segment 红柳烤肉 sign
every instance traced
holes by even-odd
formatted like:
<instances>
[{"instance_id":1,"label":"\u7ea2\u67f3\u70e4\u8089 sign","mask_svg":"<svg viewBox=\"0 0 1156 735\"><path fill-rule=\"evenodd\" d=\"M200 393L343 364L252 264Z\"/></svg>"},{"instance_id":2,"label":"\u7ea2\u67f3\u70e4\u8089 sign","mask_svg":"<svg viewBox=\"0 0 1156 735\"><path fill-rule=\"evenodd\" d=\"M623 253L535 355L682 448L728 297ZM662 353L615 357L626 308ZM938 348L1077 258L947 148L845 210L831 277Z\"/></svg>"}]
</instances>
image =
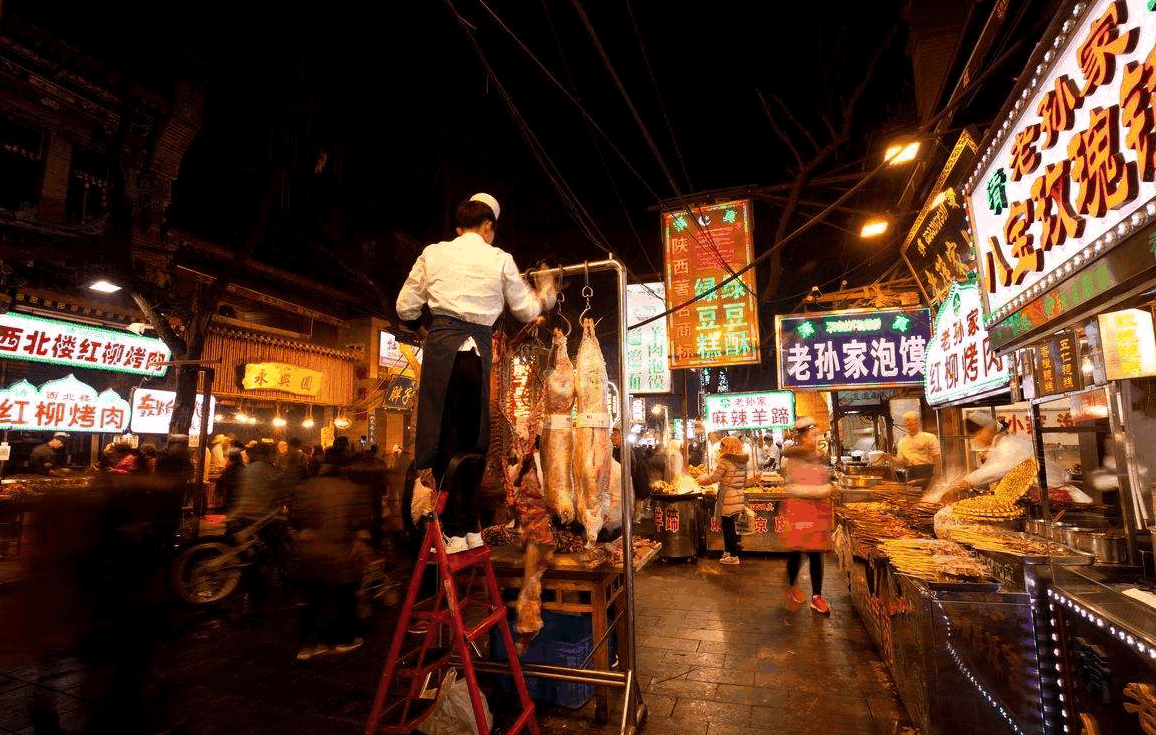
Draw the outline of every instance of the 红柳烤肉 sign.
<instances>
[{"instance_id":1,"label":"\u7ea2\u67f3\u70e4\u8089 sign","mask_svg":"<svg viewBox=\"0 0 1156 735\"><path fill-rule=\"evenodd\" d=\"M711 205L695 206L664 212L662 216L665 262L666 306L673 312L667 315L667 332L670 345L670 365L671 369L694 368L758 363L760 359L758 317L754 269L749 270L736 279L726 282L730 276L751 263L752 256L751 202L744 200ZM681 306L699 294L703 297L686 306Z\"/></svg>"},{"instance_id":2,"label":"\u7ea2\u67f3\u70e4\u8089 sign","mask_svg":"<svg viewBox=\"0 0 1156 735\"><path fill-rule=\"evenodd\" d=\"M111 389L100 392L70 375L64 378L46 382L39 388L23 380L0 391L0 429L13 430L121 433L129 427L130 405Z\"/></svg>"},{"instance_id":3,"label":"\u7ea2\u67f3\u70e4\u8089 sign","mask_svg":"<svg viewBox=\"0 0 1156 735\"><path fill-rule=\"evenodd\" d=\"M779 386L786 389L852 390L862 388L920 385L924 382L925 359L930 330L930 317L928 308L860 310L776 316L779 357Z\"/></svg>"},{"instance_id":4,"label":"\u7ea2\u67f3\u70e4\u8089 sign","mask_svg":"<svg viewBox=\"0 0 1156 735\"><path fill-rule=\"evenodd\" d=\"M1004 360L993 352L981 313L981 301L977 285L973 282L954 283L937 314L926 357L926 376L924 388L928 404L937 406L988 393L1008 385L1010 373Z\"/></svg>"},{"instance_id":5,"label":"\u7ea2\u67f3\u70e4\u8089 sign","mask_svg":"<svg viewBox=\"0 0 1156 735\"><path fill-rule=\"evenodd\" d=\"M1001 117L997 119L968 186L968 210L978 257L978 267L994 345L1001 346L1025 331L1027 323L1012 317L1041 303L1051 320L1058 318L1114 285L1107 280L1089 283L1081 300L1061 297L1071 291L1073 276L1099 262L1122 242L1151 224L1156 208L1156 121L1152 110L1156 97L1156 16L1146 0L1102 0L1068 6L1072 17L1056 25L1058 36L1044 39ZM1156 267L1151 247L1143 247L1127 260L1128 277ZM1029 326L1039 328L1038 319L1032 318ZM1016 328L1003 328L1005 320Z\"/></svg>"}]
</instances>

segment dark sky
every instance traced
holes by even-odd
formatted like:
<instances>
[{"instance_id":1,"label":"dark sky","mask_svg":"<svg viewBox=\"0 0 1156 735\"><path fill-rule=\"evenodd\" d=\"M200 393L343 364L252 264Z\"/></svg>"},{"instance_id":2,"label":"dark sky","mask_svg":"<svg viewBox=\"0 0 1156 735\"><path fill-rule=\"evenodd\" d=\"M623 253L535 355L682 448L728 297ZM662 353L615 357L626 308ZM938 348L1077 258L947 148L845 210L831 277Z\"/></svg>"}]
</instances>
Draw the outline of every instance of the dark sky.
<instances>
[{"instance_id":1,"label":"dark sky","mask_svg":"<svg viewBox=\"0 0 1156 735\"><path fill-rule=\"evenodd\" d=\"M478 0L453 0L495 73L489 78L465 32L443 0L314 3L300 9L292 3L155 2L85 3L54 0L6 0L4 14L16 13L61 36L126 74L164 91L178 75L194 74L207 85L203 136L189 152L178 188L180 224L225 242L242 231L260 194L261 171L273 159L305 177L317 148L332 151L337 167L322 185L307 184L287 202L296 222L305 222L328 209L341 210L341 232L397 229L426 242L447 235L449 206L478 189L492 193L502 202L501 243L523 263L545 256L567 263L600 256L585 226L641 273L661 264L657 201L713 188L789 182L793 160L765 117L756 92L779 98L803 127L825 142L820 112L833 112L860 81L873 51L891 39L860 105L849 142L826 165L843 173L862 171L890 131L914 124L914 101L899 2L731 3L643 0L586 2L589 21L647 130L643 133L570 0L488 0L489 7L575 97L605 134L601 136ZM790 283L779 290L783 298L858 265L851 278L879 271L871 252L834 227L820 226L785 252ZM777 221L776 207L760 202L756 252L766 244ZM557 171L552 182L526 140L533 135ZM866 195L885 204L895 183L883 182ZM517 126L498 86L505 87L525 123ZM574 207L583 209L583 228L575 220ZM571 203L556 190L566 186Z\"/></svg>"}]
</instances>

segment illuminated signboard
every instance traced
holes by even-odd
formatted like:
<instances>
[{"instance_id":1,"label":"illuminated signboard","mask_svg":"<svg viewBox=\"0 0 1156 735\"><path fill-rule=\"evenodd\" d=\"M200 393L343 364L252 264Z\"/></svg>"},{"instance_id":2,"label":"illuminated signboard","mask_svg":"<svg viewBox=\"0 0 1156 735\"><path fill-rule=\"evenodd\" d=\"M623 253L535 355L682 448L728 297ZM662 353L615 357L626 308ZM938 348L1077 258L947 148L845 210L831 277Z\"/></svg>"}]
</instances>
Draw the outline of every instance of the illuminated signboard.
<instances>
[{"instance_id":1,"label":"illuminated signboard","mask_svg":"<svg viewBox=\"0 0 1156 735\"><path fill-rule=\"evenodd\" d=\"M629 389L632 394L666 393L671 391L671 375L668 363L668 351L666 321L661 319L640 327L629 329L627 335L626 368ZM635 324L665 311L664 284L659 282L644 284L628 284L627 289L627 302L628 324Z\"/></svg>"},{"instance_id":2,"label":"illuminated signboard","mask_svg":"<svg viewBox=\"0 0 1156 735\"><path fill-rule=\"evenodd\" d=\"M1010 372L1004 359L994 353L981 317L981 302L978 286L973 282L953 284L936 317L935 325L926 354L927 367L924 387L927 403L936 406L982 395L1007 386L1010 380Z\"/></svg>"},{"instance_id":3,"label":"illuminated signboard","mask_svg":"<svg viewBox=\"0 0 1156 735\"><path fill-rule=\"evenodd\" d=\"M674 369L759 363L760 359L758 317L754 268L716 290L712 290L737 270L749 264L752 258L751 204L746 200L706 206L685 208L662 213L667 310L673 309L700 294L710 294L666 316L670 348L670 367Z\"/></svg>"},{"instance_id":4,"label":"illuminated signboard","mask_svg":"<svg viewBox=\"0 0 1156 735\"><path fill-rule=\"evenodd\" d=\"M1153 116L1156 70L1156 17L1145 0L1100 0L1071 6L1074 14L1059 30L1059 35L1042 42L1004 113L993 125L990 142L968 184L968 206L986 309L992 322L1002 322L1025 308L1053 310L1053 315L1074 304L1057 298L1046 304L1038 303L1064 280L1091 265L1147 224L1156 211L1156 143ZM1033 317L1009 331L1021 333L1037 320ZM992 330L993 344L1002 345L1003 335Z\"/></svg>"},{"instance_id":5,"label":"illuminated signboard","mask_svg":"<svg viewBox=\"0 0 1156 735\"><path fill-rule=\"evenodd\" d=\"M417 380L407 376L399 375L392 378L387 388L383 407L388 410L405 412L411 410L417 394Z\"/></svg>"},{"instance_id":6,"label":"illuminated signboard","mask_svg":"<svg viewBox=\"0 0 1156 735\"><path fill-rule=\"evenodd\" d=\"M961 183L973 166L977 143L965 130L960 136L936 182L931 195L909 231L901 249L902 256L912 273L927 304L934 305L941 303L955 282L966 280L975 269L971 237L967 222Z\"/></svg>"},{"instance_id":7,"label":"illuminated signboard","mask_svg":"<svg viewBox=\"0 0 1156 735\"><path fill-rule=\"evenodd\" d=\"M1111 380L1128 379L1156 375L1156 336L1151 312L1138 309L1127 309L1099 315L1098 319L1107 379Z\"/></svg>"},{"instance_id":8,"label":"illuminated signboard","mask_svg":"<svg viewBox=\"0 0 1156 735\"><path fill-rule=\"evenodd\" d=\"M129 427L130 405L112 390L100 392L70 375L64 378L47 382L38 389L26 381L20 381L0 392L0 429L47 431L120 433Z\"/></svg>"},{"instance_id":9,"label":"illuminated signboard","mask_svg":"<svg viewBox=\"0 0 1156 735\"><path fill-rule=\"evenodd\" d=\"M795 397L792 391L769 391L765 392L714 394L705 396L706 415L706 425L708 430L787 429L793 427L795 419Z\"/></svg>"},{"instance_id":10,"label":"illuminated signboard","mask_svg":"<svg viewBox=\"0 0 1156 735\"><path fill-rule=\"evenodd\" d=\"M282 363L245 364L242 385L245 389L281 391L301 395L315 396L319 394L324 374L320 372Z\"/></svg>"},{"instance_id":11,"label":"illuminated signboard","mask_svg":"<svg viewBox=\"0 0 1156 735\"><path fill-rule=\"evenodd\" d=\"M145 434L168 434L176 396L175 392L143 388L139 388L132 391L130 427L134 433ZM203 403L203 395L198 393L196 397L193 417L185 433L191 436L200 434ZM216 398L212 397L210 403L210 412L208 418L208 431L213 431L216 408Z\"/></svg>"},{"instance_id":12,"label":"illuminated signboard","mask_svg":"<svg viewBox=\"0 0 1156 735\"><path fill-rule=\"evenodd\" d=\"M923 385L927 345L930 333L930 314L927 308L855 310L821 313L777 316L779 387L784 388L847 390Z\"/></svg>"},{"instance_id":13,"label":"illuminated signboard","mask_svg":"<svg viewBox=\"0 0 1156 735\"><path fill-rule=\"evenodd\" d=\"M0 358L50 363L67 366L163 377L172 354L161 340L120 331L8 312L0 315Z\"/></svg>"}]
</instances>

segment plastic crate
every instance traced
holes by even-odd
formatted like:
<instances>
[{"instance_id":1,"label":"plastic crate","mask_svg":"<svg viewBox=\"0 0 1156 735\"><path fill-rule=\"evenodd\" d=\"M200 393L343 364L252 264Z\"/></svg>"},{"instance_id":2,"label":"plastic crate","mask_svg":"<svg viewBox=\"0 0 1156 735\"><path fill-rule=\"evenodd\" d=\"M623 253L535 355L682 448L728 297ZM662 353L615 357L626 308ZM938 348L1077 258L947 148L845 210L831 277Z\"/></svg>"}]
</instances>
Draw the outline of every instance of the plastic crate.
<instances>
[{"instance_id":1,"label":"plastic crate","mask_svg":"<svg viewBox=\"0 0 1156 735\"><path fill-rule=\"evenodd\" d=\"M593 639L591 631L591 620L588 616L543 612L544 629L533 639L520 661L527 664L546 664L576 667L580 666L593 649ZM593 697L595 690L594 686L526 676L525 680L530 697L536 701L554 703L570 708L581 708ZM491 632L494 660L504 661L508 658L500 630L495 627ZM498 685L505 691L514 692L514 685L511 677L503 675L497 677ZM613 632L606 644L612 647L616 644Z\"/></svg>"}]
</instances>

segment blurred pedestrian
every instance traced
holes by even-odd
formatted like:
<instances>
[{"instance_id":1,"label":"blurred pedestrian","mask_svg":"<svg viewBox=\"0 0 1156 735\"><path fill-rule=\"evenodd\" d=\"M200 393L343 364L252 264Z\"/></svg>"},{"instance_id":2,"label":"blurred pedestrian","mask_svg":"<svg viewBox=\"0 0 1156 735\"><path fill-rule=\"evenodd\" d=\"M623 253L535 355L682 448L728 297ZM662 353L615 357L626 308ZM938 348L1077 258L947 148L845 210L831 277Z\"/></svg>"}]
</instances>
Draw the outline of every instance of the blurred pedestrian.
<instances>
[{"instance_id":1,"label":"blurred pedestrian","mask_svg":"<svg viewBox=\"0 0 1156 735\"><path fill-rule=\"evenodd\" d=\"M745 490L748 468L749 457L740 438L735 436L727 436L721 440L718 459L712 473L699 475L696 479L699 485L705 486L718 483L718 490L714 507L714 517L719 519L724 539L724 552L720 560L720 564L735 565L740 564L740 546L737 524L738 517L745 512Z\"/></svg>"},{"instance_id":2,"label":"blurred pedestrian","mask_svg":"<svg viewBox=\"0 0 1156 735\"><path fill-rule=\"evenodd\" d=\"M56 432L50 440L35 447L29 457L29 468L32 472L45 475L56 474L63 470L67 470L67 456L64 450L65 442L69 436L66 432Z\"/></svg>"},{"instance_id":3,"label":"blurred pedestrian","mask_svg":"<svg viewBox=\"0 0 1156 735\"><path fill-rule=\"evenodd\" d=\"M363 574L362 555L356 553L356 546L364 541L372 524L372 515L367 491L342 475L342 451L331 447L325 454L318 476L299 485L293 494L290 506L290 523L297 532L295 550L294 577L301 585L306 604L299 611L297 661L303 661L324 653L347 653L361 647L364 641L357 634L357 594Z\"/></svg>"},{"instance_id":4,"label":"blurred pedestrian","mask_svg":"<svg viewBox=\"0 0 1156 735\"><path fill-rule=\"evenodd\" d=\"M142 465L142 470L151 473L155 471L158 455L157 446L151 442L146 442L141 444L139 448L140 458Z\"/></svg>"},{"instance_id":5,"label":"blurred pedestrian","mask_svg":"<svg viewBox=\"0 0 1156 735\"><path fill-rule=\"evenodd\" d=\"M832 518L831 497L834 489L830 482L829 470L823 462L819 447L819 433L815 421L809 417L800 417L794 425L794 445L783 450L783 472L787 483L786 492L790 497L782 503L781 512L789 527L786 536L787 547L792 551L788 559L789 599L795 606L804 603L803 594L796 585L804 553L808 556L812 594L810 607L814 610L825 615L830 613L830 608L822 596L823 568L823 553L829 549Z\"/></svg>"},{"instance_id":6,"label":"blurred pedestrian","mask_svg":"<svg viewBox=\"0 0 1156 735\"><path fill-rule=\"evenodd\" d=\"M230 447L226 456L226 466L217 481L216 486L218 496L224 508L229 508L236 496L236 490L240 480L241 473L245 465L242 459L242 452L240 448Z\"/></svg>"},{"instance_id":7,"label":"blurred pedestrian","mask_svg":"<svg viewBox=\"0 0 1156 735\"><path fill-rule=\"evenodd\" d=\"M316 477L321 467L324 451L321 445L314 445L313 449L309 457L307 464L309 477Z\"/></svg>"}]
</instances>

